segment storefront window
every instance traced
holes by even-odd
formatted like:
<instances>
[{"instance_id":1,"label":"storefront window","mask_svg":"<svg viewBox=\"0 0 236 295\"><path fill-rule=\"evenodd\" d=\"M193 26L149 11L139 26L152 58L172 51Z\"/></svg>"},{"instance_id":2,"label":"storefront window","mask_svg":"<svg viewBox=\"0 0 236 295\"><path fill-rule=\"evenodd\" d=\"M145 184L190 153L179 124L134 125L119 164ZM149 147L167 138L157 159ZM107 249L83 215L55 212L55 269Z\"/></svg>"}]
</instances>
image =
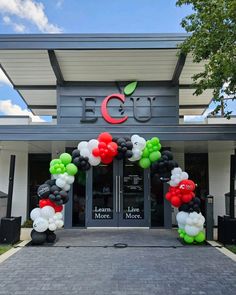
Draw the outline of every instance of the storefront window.
<instances>
[{"instance_id":1,"label":"storefront window","mask_svg":"<svg viewBox=\"0 0 236 295\"><path fill-rule=\"evenodd\" d=\"M163 188L163 184L160 180L158 176L154 175L151 174L151 179L150 183L151 187L150 186L151 206L151 227L159 227L164 225L164 207Z\"/></svg>"},{"instance_id":2,"label":"storefront window","mask_svg":"<svg viewBox=\"0 0 236 295\"><path fill-rule=\"evenodd\" d=\"M79 171L75 177L75 180L73 184L73 208L72 225L78 227L84 227L85 225L85 218L86 198L86 172L82 171Z\"/></svg>"}]
</instances>

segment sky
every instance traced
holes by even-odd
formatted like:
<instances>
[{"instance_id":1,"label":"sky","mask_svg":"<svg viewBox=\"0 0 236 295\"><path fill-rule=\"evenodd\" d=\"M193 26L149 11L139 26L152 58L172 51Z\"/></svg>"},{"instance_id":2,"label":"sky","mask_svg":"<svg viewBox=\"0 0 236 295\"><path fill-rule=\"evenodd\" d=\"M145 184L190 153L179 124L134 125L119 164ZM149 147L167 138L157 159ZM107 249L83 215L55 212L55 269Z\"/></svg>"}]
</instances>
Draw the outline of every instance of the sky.
<instances>
[{"instance_id":1,"label":"sky","mask_svg":"<svg viewBox=\"0 0 236 295\"><path fill-rule=\"evenodd\" d=\"M180 25L181 19L191 13L191 7L187 6L179 8L175 6L176 0L74 0L0 0L0 34L14 34L51 33L150 33L172 33L185 32ZM0 70L0 114L4 115L17 114L29 114L34 121L42 121L48 119L33 116L17 92L13 89L3 73Z\"/></svg>"}]
</instances>

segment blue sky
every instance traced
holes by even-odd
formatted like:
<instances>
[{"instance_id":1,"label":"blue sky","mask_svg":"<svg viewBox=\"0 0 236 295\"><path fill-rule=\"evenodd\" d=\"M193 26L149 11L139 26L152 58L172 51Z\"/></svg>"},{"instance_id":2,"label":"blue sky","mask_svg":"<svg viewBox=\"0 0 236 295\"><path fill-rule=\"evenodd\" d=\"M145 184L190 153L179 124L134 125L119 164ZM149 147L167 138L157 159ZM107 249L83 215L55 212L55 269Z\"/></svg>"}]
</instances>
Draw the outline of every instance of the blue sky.
<instances>
[{"instance_id":1,"label":"blue sky","mask_svg":"<svg viewBox=\"0 0 236 295\"><path fill-rule=\"evenodd\" d=\"M0 34L27 33L167 33L184 32L180 25L181 19L191 12L191 8L187 6L179 8L175 6L175 0L85 0L0 0ZM26 105L16 91L15 92L0 72L0 114L4 114L1 109L13 108L13 112L19 112L18 105L22 110L26 109ZM3 105L4 100L10 100L11 104Z\"/></svg>"}]
</instances>

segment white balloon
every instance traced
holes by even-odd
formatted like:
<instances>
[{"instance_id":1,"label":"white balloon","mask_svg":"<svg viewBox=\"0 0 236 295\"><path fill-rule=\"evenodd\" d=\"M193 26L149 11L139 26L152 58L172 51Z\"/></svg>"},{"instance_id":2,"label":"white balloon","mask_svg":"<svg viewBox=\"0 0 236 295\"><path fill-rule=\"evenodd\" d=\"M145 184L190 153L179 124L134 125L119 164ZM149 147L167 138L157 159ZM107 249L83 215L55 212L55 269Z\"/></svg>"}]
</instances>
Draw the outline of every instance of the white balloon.
<instances>
[{"instance_id":1,"label":"white balloon","mask_svg":"<svg viewBox=\"0 0 236 295\"><path fill-rule=\"evenodd\" d=\"M75 177L73 176L68 175L67 179L66 183L67 181L67 184L73 184L75 179Z\"/></svg>"},{"instance_id":2,"label":"white balloon","mask_svg":"<svg viewBox=\"0 0 236 295\"><path fill-rule=\"evenodd\" d=\"M101 158L100 157L96 157L91 154L89 157L89 162L92 166L96 166L100 164L101 160Z\"/></svg>"},{"instance_id":3,"label":"white balloon","mask_svg":"<svg viewBox=\"0 0 236 295\"><path fill-rule=\"evenodd\" d=\"M49 206L46 206L41 209L41 214L43 218L48 219L53 217L55 213L55 211L53 207Z\"/></svg>"},{"instance_id":4,"label":"white balloon","mask_svg":"<svg viewBox=\"0 0 236 295\"><path fill-rule=\"evenodd\" d=\"M56 181L56 185L61 188L62 188L66 185L66 181L60 178L59 177Z\"/></svg>"},{"instance_id":5,"label":"white balloon","mask_svg":"<svg viewBox=\"0 0 236 295\"><path fill-rule=\"evenodd\" d=\"M37 231L38 232L43 232L47 230L48 229L48 225L49 225L47 220L46 219L42 217L37 217L39 218L36 218L33 224L33 229Z\"/></svg>"},{"instance_id":6,"label":"white balloon","mask_svg":"<svg viewBox=\"0 0 236 295\"><path fill-rule=\"evenodd\" d=\"M56 212L53 218L56 220L59 220L63 218L63 216L61 212L57 212L57 214Z\"/></svg>"},{"instance_id":7,"label":"white balloon","mask_svg":"<svg viewBox=\"0 0 236 295\"><path fill-rule=\"evenodd\" d=\"M79 143L78 146L78 150L82 151L80 150L84 149L87 149L88 145L88 142L84 141L83 141Z\"/></svg>"},{"instance_id":8,"label":"white balloon","mask_svg":"<svg viewBox=\"0 0 236 295\"><path fill-rule=\"evenodd\" d=\"M61 188L65 191L69 191L70 189L70 184L66 184Z\"/></svg>"},{"instance_id":9,"label":"white balloon","mask_svg":"<svg viewBox=\"0 0 236 295\"><path fill-rule=\"evenodd\" d=\"M179 167L174 168L171 172L172 176L174 174L178 174L182 173L182 169Z\"/></svg>"},{"instance_id":10,"label":"white balloon","mask_svg":"<svg viewBox=\"0 0 236 295\"><path fill-rule=\"evenodd\" d=\"M94 139L92 139L88 142L88 146L87 146L89 151L92 152L93 149L98 147L98 143L99 144L98 140Z\"/></svg>"},{"instance_id":11,"label":"white balloon","mask_svg":"<svg viewBox=\"0 0 236 295\"><path fill-rule=\"evenodd\" d=\"M91 153L90 152L88 149L89 148L84 148L80 150L80 155L84 157L89 157Z\"/></svg>"},{"instance_id":12,"label":"white balloon","mask_svg":"<svg viewBox=\"0 0 236 295\"><path fill-rule=\"evenodd\" d=\"M53 218L49 218L48 221L50 223L54 223L54 219Z\"/></svg>"},{"instance_id":13,"label":"white balloon","mask_svg":"<svg viewBox=\"0 0 236 295\"><path fill-rule=\"evenodd\" d=\"M62 228L64 224L63 220L56 220L55 223L57 227L58 228Z\"/></svg>"},{"instance_id":14,"label":"white balloon","mask_svg":"<svg viewBox=\"0 0 236 295\"><path fill-rule=\"evenodd\" d=\"M40 208L36 208L32 210L30 214L30 218L34 221L35 219L41 216L41 209Z\"/></svg>"},{"instance_id":15,"label":"white balloon","mask_svg":"<svg viewBox=\"0 0 236 295\"><path fill-rule=\"evenodd\" d=\"M186 221L189 215L189 213L182 211L181 211L177 213L176 218L176 219L179 225L180 224L185 225L186 223Z\"/></svg>"},{"instance_id":16,"label":"white balloon","mask_svg":"<svg viewBox=\"0 0 236 295\"><path fill-rule=\"evenodd\" d=\"M57 229L57 225L55 223L51 223L51 225L50 223L48 229L51 231L55 231Z\"/></svg>"},{"instance_id":17,"label":"white balloon","mask_svg":"<svg viewBox=\"0 0 236 295\"><path fill-rule=\"evenodd\" d=\"M189 176L187 172L182 172L181 176L181 180L184 180L189 178Z\"/></svg>"},{"instance_id":18,"label":"white balloon","mask_svg":"<svg viewBox=\"0 0 236 295\"><path fill-rule=\"evenodd\" d=\"M52 179L57 179L59 176L59 174L52 174L51 177L52 175Z\"/></svg>"},{"instance_id":19,"label":"white balloon","mask_svg":"<svg viewBox=\"0 0 236 295\"><path fill-rule=\"evenodd\" d=\"M186 233L190 236L194 236L198 235L198 233L202 230L198 228L199 227L188 225L186 225L184 229Z\"/></svg>"}]
</instances>

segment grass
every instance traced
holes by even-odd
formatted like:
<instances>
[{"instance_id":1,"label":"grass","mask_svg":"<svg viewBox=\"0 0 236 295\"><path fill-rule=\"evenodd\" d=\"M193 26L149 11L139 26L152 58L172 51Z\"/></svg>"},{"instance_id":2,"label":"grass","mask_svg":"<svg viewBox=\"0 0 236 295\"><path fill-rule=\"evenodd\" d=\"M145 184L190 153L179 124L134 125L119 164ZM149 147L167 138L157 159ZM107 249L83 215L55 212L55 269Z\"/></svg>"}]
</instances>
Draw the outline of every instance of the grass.
<instances>
[{"instance_id":1,"label":"grass","mask_svg":"<svg viewBox=\"0 0 236 295\"><path fill-rule=\"evenodd\" d=\"M225 247L229 250L235 254L236 254L236 245L226 245Z\"/></svg>"},{"instance_id":2,"label":"grass","mask_svg":"<svg viewBox=\"0 0 236 295\"><path fill-rule=\"evenodd\" d=\"M12 248L12 245L4 245L0 244L0 255L4 253Z\"/></svg>"}]
</instances>

